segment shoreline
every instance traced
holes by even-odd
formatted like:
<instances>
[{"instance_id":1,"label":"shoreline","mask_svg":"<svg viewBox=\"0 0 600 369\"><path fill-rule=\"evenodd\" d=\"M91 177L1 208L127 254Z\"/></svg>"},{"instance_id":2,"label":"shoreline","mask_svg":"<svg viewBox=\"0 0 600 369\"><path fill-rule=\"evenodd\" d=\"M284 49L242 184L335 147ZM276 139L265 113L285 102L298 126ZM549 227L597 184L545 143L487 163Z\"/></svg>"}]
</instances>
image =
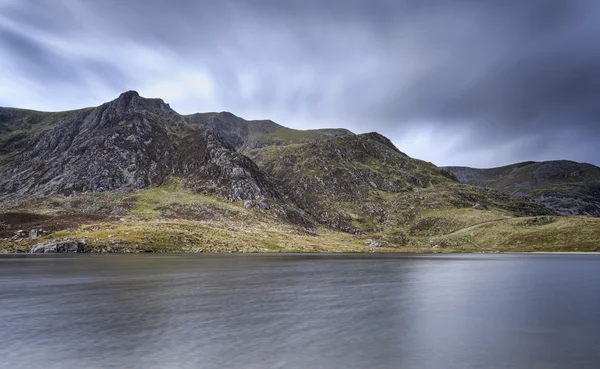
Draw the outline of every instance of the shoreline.
<instances>
[{"instance_id":1,"label":"shoreline","mask_svg":"<svg viewBox=\"0 0 600 369\"><path fill-rule=\"evenodd\" d=\"M487 255L508 254L514 255L523 254L558 255L600 255L599 251L505 251L492 252L478 251L450 251L446 252L434 251L392 251L388 250L374 251L369 250L361 251L349 251L345 252L325 251L320 252L314 251L307 251L289 250L291 251L271 252L242 252L238 251L224 252L196 252L174 251L129 252L51 252L43 253L21 252L0 252L0 256L5 255L108 255L138 255L142 254L149 255L238 255L242 254L261 255L340 255L383 254L422 255L445 255L468 254L478 255L483 254Z\"/></svg>"},{"instance_id":2,"label":"shoreline","mask_svg":"<svg viewBox=\"0 0 600 369\"><path fill-rule=\"evenodd\" d=\"M501 252L499 253L510 254L589 254L600 255L600 252L596 251L588 251L590 252L582 251L558 251L554 252L550 251L531 251L521 252L515 251L511 251L509 252Z\"/></svg>"}]
</instances>

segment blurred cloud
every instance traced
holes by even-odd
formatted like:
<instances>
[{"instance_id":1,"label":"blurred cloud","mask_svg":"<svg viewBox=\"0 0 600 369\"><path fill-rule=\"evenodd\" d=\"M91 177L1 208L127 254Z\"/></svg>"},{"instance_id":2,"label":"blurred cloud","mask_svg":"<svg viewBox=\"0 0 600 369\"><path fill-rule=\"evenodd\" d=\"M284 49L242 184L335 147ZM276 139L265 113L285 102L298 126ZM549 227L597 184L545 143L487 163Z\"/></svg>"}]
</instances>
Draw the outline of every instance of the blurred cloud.
<instances>
[{"instance_id":1,"label":"blurred cloud","mask_svg":"<svg viewBox=\"0 0 600 369\"><path fill-rule=\"evenodd\" d=\"M593 0L452 0L228 0L216 1L92 0L20 1L0 0L0 105L46 110L64 110L96 105L112 99L125 90L134 89L149 97L161 97L180 113L227 110L248 119L271 119L294 128L345 127L357 132L377 131L389 137L407 154L442 165L493 166L528 160L570 159L600 164L600 42L600 2Z\"/></svg>"}]
</instances>

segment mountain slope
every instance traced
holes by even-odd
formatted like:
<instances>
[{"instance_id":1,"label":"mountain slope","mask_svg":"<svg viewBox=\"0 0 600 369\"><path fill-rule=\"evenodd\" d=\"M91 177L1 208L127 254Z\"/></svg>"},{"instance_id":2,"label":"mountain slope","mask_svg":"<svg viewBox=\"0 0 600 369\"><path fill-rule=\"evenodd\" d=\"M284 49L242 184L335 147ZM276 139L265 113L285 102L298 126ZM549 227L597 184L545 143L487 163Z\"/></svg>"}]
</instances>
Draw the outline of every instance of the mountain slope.
<instances>
[{"instance_id":1,"label":"mountain slope","mask_svg":"<svg viewBox=\"0 0 600 369\"><path fill-rule=\"evenodd\" d=\"M485 169L478 169L466 167L446 167L442 168L453 174L460 182L477 186L493 188L515 196L527 196L548 207L560 215L583 215L600 217L600 168L590 164L580 163L569 161L549 161L545 162L525 162L497 168Z\"/></svg>"},{"instance_id":2,"label":"mountain slope","mask_svg":"<svg viewBox=\"0 0 600 369\"><path fill-rule=\"evenodd\" d=\"M247 155L269 174L277 180L291 200L322 224L348 232L378 234L380 238L393 243L410 244L412 237L432 236L453 230L457 225L456 218L463 218L464 212L473 210L475 218L500 217L512 215L550 214L549 210L532 202L508 196L495 191L484 191L457 183L452 176L430 163L411 158L399 150L386 138L376 133L348 135L308 143L266 147L248 151Z\"/></svg>"},{"instance_id":3,"label":"mountain slope","mask_svg":"<svg viewBox=\"0 0 600 369\"><path fill-rule=\"evenodd\" d=\"M12 109L11 116L4 119L4 126L12 130L2 135L4 157L0 163L0 201L61 193L66 195L90 192L113 191L129 191L163 183L170 176L185 178L196 191L214 192L227 199L236 200L270 198L280 196L264 175L252 161L237 152L227 143L211 132L190 126L161 99L142 99L135 91L123 93L118 99L98 107L63 113L30 113Z\"/></svg>"},{"instance_id":4,"label":"mountain slope","mask_svg":"<svg viewBox=\"0 0 600 369\"><path fill-rule=\"evenodd\" d=\"M0 250L25 251L41 242L75 242L88 251L272 251L476 251L480 247L464 240L476 229L484 243L494 239L496 232L530 237L519 249L528 250L536 238L548 243L538 246L566 250L583 244L586 250L595 250L594 232L600 233L600 223L576 218L567 222L559 218L521 218L532 216L551 216L555 213L534 201L495 190L458 183L455 176L429 163L408 156L378 133L354 134L344 129L296 130L287 128L270 121L248 121L228 113L209 113L181 116L160 99L147 99L130 90L112 101L97 107L65 112L49 113L0 107ZM590 227L586 234L572 237L579 243L570 246L560 234L562 228L571 236L578 224ZM536 225L525 229L520 226L522 222ZM551 229L554 238L543 237Z\"/></svg>"},{"instance_id":5,"label":"mountain slope","mask_svg":"<svg viewBox=\"0 0 600 369\"><path fill-rule=\"evenodd\" d=\"M186 116L189 122L199 125L224 137L257 163L282 189L287 198L320 224L354 234L374 234L393 243L408 244L419 237L449 232L469 223L515 215L552 214L549 210L530 201L509 196L496 191L485 191L458 183L453 176L429 163L411 158L399 150L386 138L376 133L356 135L344 130L324 130L302 131L285 128L271 121L246 121L229 113L209 113Z\"/></svg>"}]
</instances>

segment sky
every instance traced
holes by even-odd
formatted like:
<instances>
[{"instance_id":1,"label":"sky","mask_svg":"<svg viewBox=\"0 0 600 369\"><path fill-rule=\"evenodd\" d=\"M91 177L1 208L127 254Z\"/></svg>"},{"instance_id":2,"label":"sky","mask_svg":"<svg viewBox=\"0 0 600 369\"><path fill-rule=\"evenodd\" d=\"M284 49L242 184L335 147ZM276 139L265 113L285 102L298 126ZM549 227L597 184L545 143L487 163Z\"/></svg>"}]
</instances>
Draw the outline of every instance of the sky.
<instances>
[{"instance_id":1,"label":"sky","mask_svg":"<svg viewBox=\"0 0 600 369\"><path fill-rule=\"evenodd\" d=\"M136 0L0 0L0 106L56 111L99 105L127 90L135 90L145 97L160 97L181 114L212 111L228 111L247 119L270 119L289 127L300 129L343 127L358 133L376 131L390 138L399 149L411 156L441 165L492 167L516 162L566 159L600 165L600 0L188 0L174 1Z\"/></svg>"}]
</instances>

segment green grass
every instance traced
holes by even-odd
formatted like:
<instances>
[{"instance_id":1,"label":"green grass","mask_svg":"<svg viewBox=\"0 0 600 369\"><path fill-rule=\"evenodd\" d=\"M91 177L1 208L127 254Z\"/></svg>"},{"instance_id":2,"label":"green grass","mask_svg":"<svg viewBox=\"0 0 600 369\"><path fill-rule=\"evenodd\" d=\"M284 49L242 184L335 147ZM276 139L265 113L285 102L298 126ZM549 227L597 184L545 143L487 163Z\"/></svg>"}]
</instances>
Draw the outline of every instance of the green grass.
<instances>
[{"instance_id":1,"label":"green grass","mask_svg":"<svg viewBox=\"0 0 600 369\"><path fill-rule=\"evenodd\" d=\"M167 218L151 219L140 217L136 214L90 223L52 233L51 239L86 239L88 251L129 252L145 251L162 252L361 252L471 252L512 251L516 252L539 251L600 251L600 219L584 217L557 217L557 221L537 226L523 227L518 223L536 218L494 218L498 213L483 214L483 218L469 214L471 209L461 209L455 212L445 209L426 212L426 219L434 218L441 222L450 221L467 224L485 219L490 219L487 223L477 224L444 236L414 235L404 240L406 234L400 229L366 233L358 236L321 227L315 228L313 236L296 227L246 209L237 208L242 215L219 220L207 219L200 221ZM31 240L27 239L18 243L0 241L0 251L27 251L33 244L44 241L44 239ZM370 247L364 243L368 239L391 242L389 246L378 248ZM191 201L187 194L170 199L182 202ZM150 190L145 199L163 196ZM429 241L433 239L437 247L431 249Z\"/></svg>"},{"instance_id":2,"label":"green grass","mask_svg":"<svg viewBox=\"0 0 600 369\"><path fill-rule=\"evenodd\" d=\"M284 127L278 127L273 131L263 135L256 139L256 143L284 142L286 145L306 143L315 140L327 138L326 131L316 130L297 130Z\"/></svg>"},{"instance_id":3,"label":"green grass","mask_svg":"<svg viewBox=\"0 0 600 369\"><path fill-rule=\"evenodd\" d=\"M130 199L134 201L134 204L130 211L130 214L148 218L155 217L161 214L160 207L174 204L181 205L189 205L196 202L203 203L217 204L222 207L228 208L239 209L239 206L224 202L219 200L215 197L199 194L195 194L183 188L180 182L172 178L163 186L146 189L135 193L130 196L125 198L125 200Z\"/></svg>"},{"instance_id":4,"label":"green grass","mask_svg":"<svg viewBox=\"0 0 600 369\"><path fill-rule=\"evenodd\" d=\"M494 221L504 220L510 213L504 211L492 210L476 210L472 208L442 208L440 209L436 209L428 210L422 213L422 219L432 218L436 219L440 219L442 224L440 230L440 234L455 232L461 229L483 223Z\"/></svg>"},{"instance_id":5,"label":"green grass","mask_svg":"<svg viewBox=\"0 0 600 369\"><path fill-rule=\"evenodd\" d=\"M86 239L88 252L99 252L103 250L110 252L131 252L142 251L165 252L367 252L377 251L382 252L402 251L413 252L417 250L408 248L400 249L387 247L375 249L366 245L363 238L323 228L317 230L318 236L306 234L289 225L257 223L242 226L238 223L215 224L177 219L143 220L128 219L121 221L95 223L83 225L75 229L56 232L52 234L52 239ZM45 240L39 239L14 243L0 242L0 250L11 251L27 251L34 244Z\"/></svg>"},{"instance_id":6,"label":"green grass","mask_svg":"<svg viewBox=\"0 0 600 369\"><path fill-rule=\"evenodd\" d=\"M464 244L465 237L484 247L492 248L502 251L524 252L529 251L600 251L600 218L582 217L556 217L556 221L536 226L526 227L520 224L524 221L533 221L535 217L528 218L517 218L483 224L446 237Z\"/></svg>"}]
</instances>

